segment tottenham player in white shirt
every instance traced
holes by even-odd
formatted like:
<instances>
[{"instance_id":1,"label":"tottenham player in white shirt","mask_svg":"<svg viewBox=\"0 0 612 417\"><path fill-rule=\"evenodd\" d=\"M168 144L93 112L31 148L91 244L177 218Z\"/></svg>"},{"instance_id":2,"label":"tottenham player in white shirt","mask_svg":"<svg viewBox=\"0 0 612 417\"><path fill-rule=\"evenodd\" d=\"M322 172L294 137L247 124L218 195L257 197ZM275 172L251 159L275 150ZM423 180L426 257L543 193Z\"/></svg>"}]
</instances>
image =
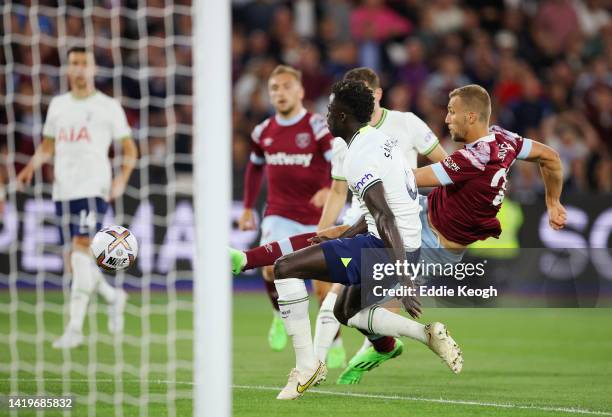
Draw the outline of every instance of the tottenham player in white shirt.
<instances>
[{"instance_id":1,"label":"tottenham player in white shirt","mask_svg":"<svg viewBox=\"0 0 612 417\"><path fill-rule=\"evenodd\" d=\"M424 155L433 163L443 160L447 155L435 135L423 120L411 112L403 112L385 109L380 104L383 94L378 75L371 69L364 66L350 70L345 74L344 79L363 82L372 90L374 101L374 108L369 125L398 141L398 146L408 168L417 168L418 154ZM336 237L357 221L364 213L355 195L353 195L351 205L342 218L342 222L346 227L332 228L346 202L348 187L343 168L344 161L347 151L347 143L339 137L333 141L332 156L332 185L318 225L319 233L327 237ZM339 324L333 315L334 306L338 295L343 287L339 285L332 286L322 281L313 281L313 286L319 295L319 299L324 299L317 321L315 333L315 349L320 360L325 357L329 349L333 347L332 341L338 330ZM371 353L369 360L379 363L402 353L403 347L401 340L397 339L391 351L382 353L372 350L370 340L366 337L362 346L354 357L370 348ZM342 373L338 380L339 384L357 384L365 370L358 365L357 372L350 372L352 361L346 371ZM374 340L378 336L369 336Z\"/></svg>"},{"instance_id":2,"label":"tottenham player in white shirt","mask_svg":"<svg viewBox=\"0 0 612 417\"><path fill-rule=\"evenodd\" d=\"M122 195L137 159L137 148L132 138L126 115L118 101L96 90L94 85L95 65L93 53L78 47L68 51L68 77L71 91L53 98L50 104L43 130L43 141L27 165L16 178L20 187L30 183L35 171L45 163L53 160L54 168L53 199L56 205L56 213L61 220L63 236L68 232L71 238L70 264L72 271L72 279L69 322L62 336L53 343L54 348L73 348L83 343L82 327L90 297L97 291L108 303L108 327L111 334L123 331L123 316L127 295L123 289L116 289L108 284L94 262L89 249L91 237L101 226L101 220L108 207L108 202ZM108 153L113 141L120 141L122 150L122 165L120 173L113 179Z\"/></svg>"},{"instance_id":3,"label":"tottenham player in white shirt","mask_svg":"<svg viewBox=\"0 0 612 417\"><path fill-rule=\"evenodd\" d=\"M421 240L420 208L414 175L399 153L396 141L367 125L374 107L371 90L362 82L346 80L334 85L328 118L331 133L347 140L349 148L344 164L347 180L353 193L357 195L363 210L367 212L368 233L349 238L328 240L279 258L274 265L275 284L279 294L279 304L288 334L292 337L296 359L296 367L290 374L287 386L278 394L277 399L293 399L302 395L306 389L325 379L327 371L325 364L316 357L313 347L308 316L308 295L303 280L315 276L324 281L344 284L356 294L360 293L362 249L390 249L390 262L417 262ZM438 335L431 333L421 324L376 306L355 312L348 319L348 325L358 328L367 333L409 337L431 345L431 340L438 339ZM402 301L410 314L414 317L420 316L419 303L412 297L404 297Z\"/></svg>"}]
</instances>

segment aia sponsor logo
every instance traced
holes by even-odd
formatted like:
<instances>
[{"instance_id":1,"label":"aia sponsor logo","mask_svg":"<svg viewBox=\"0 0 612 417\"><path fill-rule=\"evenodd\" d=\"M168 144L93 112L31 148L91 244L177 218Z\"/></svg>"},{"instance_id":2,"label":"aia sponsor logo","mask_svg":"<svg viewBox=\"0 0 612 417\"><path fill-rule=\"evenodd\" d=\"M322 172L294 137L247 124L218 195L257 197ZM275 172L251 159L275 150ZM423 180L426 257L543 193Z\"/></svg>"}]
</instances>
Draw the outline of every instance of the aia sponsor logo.
<instances>
[{"instance_id":1,"label":"aia sponsor logo","mask_svg":"<svg viewBox=\"0 0 612 417\"><path fill-rule=\"evenodd\" d=\"M64 128L60 128L57 138L58 142L77 142L82 141L91 142L91 138L88 130L86 126L77 129L73 127L69 128L70 129Z\"/></svg>"},{"instance_id":2,"label":"aia sponsor logo","mask_svg":"<svg viewBox=\"0 0 612 417\"><path fill-rule=\"evenodd\" d=\"M456 172L458 172L460 169L459 165L449 156L448 156L443 160L443 164L450 169Z\"/></svg>"},{"instance_id":3,"label":"aia sponsor logo","mask_svg":"<svg viewBox=\"0 0 612 417\"><path fill-rule=\"evenodd\" d=\"M373 178L373 175L370 173L366 173L355 185L354 187L356 192L359 192L363 187L363 186L367 184L369 180Z\"/></svg>"}]
</instances>

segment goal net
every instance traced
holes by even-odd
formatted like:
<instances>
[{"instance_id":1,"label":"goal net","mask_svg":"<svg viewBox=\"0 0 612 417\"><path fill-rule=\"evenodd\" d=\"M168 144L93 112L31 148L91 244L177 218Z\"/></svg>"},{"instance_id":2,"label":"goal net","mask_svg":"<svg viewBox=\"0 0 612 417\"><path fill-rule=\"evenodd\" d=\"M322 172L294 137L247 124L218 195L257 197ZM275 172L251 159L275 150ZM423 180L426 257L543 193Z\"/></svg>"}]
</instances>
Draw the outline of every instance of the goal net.
<instances>
[{"instance_id":1,"label":"goal net","mask_svg":"<svg viewBox=\"0 0 612 417\"><path fill-rule=\"evenodd\" d=\"M72 408L63 410L64 415L190 415L193 393L193 338L192 265L194 254L194 219L192 199L192 71L191 44L192 10L189 2L177 0L86 0L82 2L45 0L7 1L2 4L0 67L0 107L5 109L0 116L0 173L5 183L6 197L0 225L0 391L5 396L73 396ZM97 63L96 88L122 102L141 156L124 195L113 203L103 223L127 226L138 238L140 249L136 266L127 272L104 276L111 285L125 288L129 294L124 334L113 337L106 328L106 303L92 296L84 328L85 344L73 350L54 350L51 345L67 324L71 275L64 260L67 253L62 243L51 197L52 168L45 166L35 174L33 184L23 192L16 192L15 177L40 143L42 127L51 97L68 90L65 68L67 50L75 45L93 49ZM114 149L113 166L116 173L121 166L120 150ZM58 413L57 409L39 409L39 415ZM18 415L19 409L11 409L12 415Z\"/></svg>"}]
</instances>

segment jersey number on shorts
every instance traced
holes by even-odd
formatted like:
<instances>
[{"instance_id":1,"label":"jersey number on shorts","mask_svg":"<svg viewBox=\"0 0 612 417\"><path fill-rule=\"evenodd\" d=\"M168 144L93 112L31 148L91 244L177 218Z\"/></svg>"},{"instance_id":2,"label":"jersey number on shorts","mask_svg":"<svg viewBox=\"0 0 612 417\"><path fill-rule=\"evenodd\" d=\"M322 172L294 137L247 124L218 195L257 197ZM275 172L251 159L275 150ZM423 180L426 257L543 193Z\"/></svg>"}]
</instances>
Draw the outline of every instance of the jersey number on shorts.
<instances>
[{"instance_id":1,"label":"jersey number on shorts","mask_svg":"<svg viewBox=\"0 0 612 417\"><path fill-rule=\"evenodd\" d=\"M507 180L506 173L507 173L506 168L502 168L496 172L492 179L490 186L493 187L498 187L501 180L502 183L498 193L492 202L493 206L499 206L503 201L505 194L507 184Z\"/></svg>"}]
</instances>

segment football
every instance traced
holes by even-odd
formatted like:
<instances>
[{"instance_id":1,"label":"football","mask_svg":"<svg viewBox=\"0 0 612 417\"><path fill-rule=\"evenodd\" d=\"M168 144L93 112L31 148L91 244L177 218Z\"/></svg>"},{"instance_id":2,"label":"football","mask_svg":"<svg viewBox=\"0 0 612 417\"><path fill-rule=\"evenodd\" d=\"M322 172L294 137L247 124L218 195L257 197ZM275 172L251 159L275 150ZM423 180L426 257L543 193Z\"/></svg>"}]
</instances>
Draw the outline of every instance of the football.
<instances>
[{"instance_id":1,"label":"football","mask_svg":"<svg viewBox=\"0 0 612 417\"><path fill-rule=\"evenodd\" d=\"M138 243L134 236L128 229L121 226L113 225L104 228L97 232L92 241L90 248L98 266L103 269L109 271L117 271L125 269L134 264L138 251Z\"/></svg>"}]
</instances>

